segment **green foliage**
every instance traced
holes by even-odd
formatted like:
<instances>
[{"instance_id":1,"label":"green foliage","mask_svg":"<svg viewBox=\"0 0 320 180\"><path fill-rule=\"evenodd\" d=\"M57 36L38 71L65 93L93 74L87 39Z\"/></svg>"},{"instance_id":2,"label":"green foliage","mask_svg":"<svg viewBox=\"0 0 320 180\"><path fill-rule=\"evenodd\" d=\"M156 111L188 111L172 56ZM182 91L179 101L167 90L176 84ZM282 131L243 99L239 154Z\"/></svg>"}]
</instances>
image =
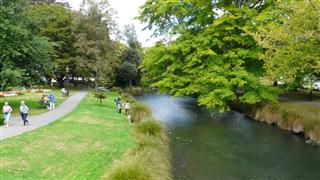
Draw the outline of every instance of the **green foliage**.
<instances>
[{"instance_id":1,"label":"green foliage","mask_svg":"<svg viewBox=\"0 0 320 180\"><path fill-rule=\"evenodd\" d=\"M102 101L107 98L106 94L103 92L98 92L100 91L94 93L95 98L99 99L100 103L101 105L102 103Z\"/></svg>"},{"instance_id":2,"label":"green foliage","mask_svg":"<svg viewBox=\"0 0 320 180\"><path fill-rule=\"evenodd\" d=\"M3 125L4 125L4 117L2 116L0 116L0 126Z\"/></svg>"},{"instance_id":3,"label":"green foliage","mask_svg":"<svg viewBox=\"0 0 320 180\"><path fill-rule=\"evenodd\" d=\"M162 127L155 121L157 120L144 120L144 121L136 125L136 129L138 132L139 133L146 134L144 135L158 136L161 132Z\"/></svg>"},{"instance_id":4,"label":"green foliage","mask_svg":"<svg viewBox=\"0 0 320 180\"><path fill-rule=\"evenodd\" d=\"M135 122L139 122L145 118L150 117L152 115L151 110L144 104L139 102L136 102L132 103L130 110L130 114L132 118L133 121Z\"/></svg>"},{"instance_id":5,"label":"green foliage","mask_svg":"<svg viewBox=\"0 0 320 180\"><path fill-rule=\"evenodd\" d=\"M50 64L50 58L53 51L52 47L52 43L49 42L47 38L41 36L35 27L36 25L37 17L30 15L30 11L28 3L24 0L11 1L9 0L2 0L0 8L0 50L1 48L0 57L0 72L4 71L9 68L13 70L12 74L22 76L22 72L24 72L23 76L27 76L27 78L22 78L24 83L27 81L30 82L34 82L38 83L45 74L52 69L52 64ZM20 83L16 81L7 81L5 77L7 73L1 77L2 80L14 85ZM3 84L1 88L5 88Z\"/></svg>"},{"instance_id":6,"label":"green foliage","mask_svg":"<svg viewBox=\"0 0 320 180\"><path fill-rule=\"evenodd\" d=\"M95 87L96 87L103 82L103 85L109 85L113 83L115 76L114 72L115 68L118 64L118 59L114 56L115 52L115 44L110 37L112 32L114 29L114 24L112 20L112 10L109 6L108 1L95 2L94 0L90 0L86 1L83 1L81 11L75 14L75 18L73 20L73 30L76 34L76 42L75 44L77 56L76 58L78 66L77 72L80 72L83 77L94 77L95 81Z\"/></svg>"},{"instance_id":7,"label":"green foliage","mask_svg":"<svg viewBox=\"0 0 320 180\"><path fill-rule=\"evenodd\" d=\"M127 61L124 62L119 66L117 74L119 79L120 79L125 82L129 84L130 88L132 86L132 82L137 75L138 71L136 66Z\"/></svg>"},{"instance_id":8,"label":"green foliage","mask_svg":"<svg viewBox=\"0 0 320 180\"><path fill-rule=\"evenodd\" d=\"M125 93L124 92L121 96L122 101L125 102L127 101L131 103L134 102L135 102L134 96L133 98L132 95Z\"/></svg>"},{"instance_id":9,"label":"green foliage","mask_svg":"<svg viewBox=\"0 0 320 180\"><path fill-rule=\"evenodd\" d=\"M147 50L142 66L142 70L144 74L144 80L162 92L166 92L178 96L188 95L197 97L200 104L223 111L229 110L229 106L230 102L239 99L240 101L252 104L266 100L272 101L276 100L277 94L268 87L263 85L260 79L263 75L263 62L257 59L262 50L256 43L250 32L255 31L256 27L251 23L259 12L254 9L244 8L234 8L230 7L224 14L212 21L206 25L199 24L199 29L182 31L179 37L175 40L167 44L160 43L153 47ZM184 6L176 6L183 10ZM214 15L211 7L210 12ZM201 16L195 18L201 18Z\"/></svg>"},{"instance_id":10,"label":"green foliage","mask_svg":"<svg viewBox=\"0 0 320 180\"><path fill-rule=\"evenodd\" d=\"M309 78L309 79L317 74L320 75L320 54L319 50L320 46L319 40L320 30L320 13L319 15L320 7L320 0L308 1L291 1L293 0L286 1L282 1L278 1L275 8L263 13L258 17L260 21L269 22L264 24L264 26L260 26L258 31L255 35L256 40L265 50L261 56L265 63L265 68L269 78L274 81L280 80L292 84L301 84L305 76ZM271 17L275 18L270 22Z\"/></svg>"}]
</instances>

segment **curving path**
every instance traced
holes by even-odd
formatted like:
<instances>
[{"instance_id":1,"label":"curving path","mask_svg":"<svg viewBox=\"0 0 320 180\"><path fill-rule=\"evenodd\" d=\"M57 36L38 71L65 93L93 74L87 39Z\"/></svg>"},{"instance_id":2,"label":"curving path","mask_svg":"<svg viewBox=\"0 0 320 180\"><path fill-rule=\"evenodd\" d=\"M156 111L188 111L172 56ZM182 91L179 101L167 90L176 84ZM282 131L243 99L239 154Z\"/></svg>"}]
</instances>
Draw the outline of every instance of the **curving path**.
<instances>
[{"instance_id":1,"label":"curving path","mask_svg":"<svg viewBox=\"0 0 320 180\"><path fill-rule=\"evenodd\" d=\"M10 137L11 137L23 134L23 133L28 132L40 127L47 125L52 122L64 116L74 110L84 97L87 95L88 91L87 90L83 90L81 91L76 93L70 97L62 103L54 110L38 115L30 116L28 117L29 123L29 125L25 126L24 126L22 121L20 117L12 117L10 121L9 127L1 126L0 129L0 139L1 141Z\"/></svg>"}]
</instances>

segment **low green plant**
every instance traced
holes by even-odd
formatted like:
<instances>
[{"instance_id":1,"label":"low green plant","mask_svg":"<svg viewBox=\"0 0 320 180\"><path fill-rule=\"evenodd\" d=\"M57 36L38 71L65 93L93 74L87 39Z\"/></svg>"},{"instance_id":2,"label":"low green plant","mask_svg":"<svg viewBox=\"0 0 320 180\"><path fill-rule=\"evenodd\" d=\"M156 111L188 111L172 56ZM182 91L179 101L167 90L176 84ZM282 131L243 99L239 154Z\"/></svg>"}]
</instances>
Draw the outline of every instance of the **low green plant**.
<instances>
[{"instance_id":1,"label":"low green plant","mask_svg":"<svg viewBox=\"0 0 320 180\"><path fill-rule=\"evenodd\" d=\"M106 93L100 92L94 92L95 99L96 97L100 102L101 105L103 101L103 100L107 98L108 97L104 94Z\"/></svg>"},{"instance_id":2,"label":"low green plant","mask_svg":"<svg viewBox=\"0 0 320 180\"><path fill-rule=\"evenodd\" d=\"M131 103L135 102L135 100L133 96L129 94L125 93L124 92L121 96L121 97L124 103L125 102L127 101Z\"/></svg>"},{"instance_id":3,"label":"low green plant","mask_svg":"<svg viewBox=\"0 0 320 180\"><path fill-rule=\"evenodd\" d=\"M4 125L4 119L1 115L0 120L0 126L3 125Z\"/></svg>"},{"instance_id":4,"label":"low green plant","mask_svg":"<svg viewBox=\"0 0 320 180\"><path fill-rule=\"evenodd\" d=\"M112 168L110 170L111 173L102 179L117 180L151 180L152 178L150 172L148 172L145 166L136 158L135 159L131 158L132 159L127 159L126 161L122 161L120 162Z\"/></svg>"},{"instance_id":5,"label":"low green plant","mask_svg":"<svg viewBox=\"0 0 320 180\"><path fill-rule=\"evenodd\" d=\"M114 86L114 87L111 88L111 91L118 93L118 94L122 94L123 92L123 90L119 87Z\"/></svg>"},{"instance_id":6,"label":"low green plant","mask_svg":"<svg viewBox=\"0 0 320 180\"><path fill-rule=\"evenodd\" d=\"M143 119L151 116L152 115L151 111L145 104L138 102L134 102L131 107L130 112L131 117L133 122L139 122Z\"/></svg>"},{"instance_id":7,"label":"low green plant","mask_svg":"<svg viewBox=\"0 0 320 180\"><path fill-rule=\"evenodd\" d=\"M128 89L128 92L133 95L135 96L140 95L142 95L144 92L143 88L139 87L132 87Z\"/></svg>"}]
</instances>

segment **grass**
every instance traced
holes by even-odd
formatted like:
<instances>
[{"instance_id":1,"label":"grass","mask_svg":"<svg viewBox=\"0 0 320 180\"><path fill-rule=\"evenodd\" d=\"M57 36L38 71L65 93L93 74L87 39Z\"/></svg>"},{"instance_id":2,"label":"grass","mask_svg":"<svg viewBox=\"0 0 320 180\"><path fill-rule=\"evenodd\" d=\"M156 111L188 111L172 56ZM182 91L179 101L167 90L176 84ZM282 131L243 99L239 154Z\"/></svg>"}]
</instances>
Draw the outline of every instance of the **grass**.
<instances>
[{"instance_id":1,"label":"grass","mask_svg":"<svg viewBox=\"0 0 320 180\"><path fill-rule=\"evenodd\" d=\"M114 162L111 167L106 173L102 179L115 180L171 180L171 155L169 145L169 139L166 131L164 126L163 126L157 121L151 117L152 115L148 107L143 104L138 102L134 102L135 106L140 108L135 108L133 112L138 115L139 120L136 119L136 123L132 132L136 142L135 147L129 151L127 153L122 159Z\"/></svg>"},{"instance_id":2,"label":"grass","mask_svg":"<svg viewBox=\"0 0 320 180\"><path fill-rule=\"evenodd\" d=\"M132 130L132 125L127 123L126 117L117 113L115 104L113 100L117 97L117 93L107 92L105 96L109 97L102 104L91 94L86 97L74 111L65 117L37 130L15 137L2 141L0 150L1 154L0 173L2 179L93 179L99 179L109 167L115 159L120 159L126 150L133 148L134 141L130 134Z\"/></svg>"},{"instance_id":3,"label":"grass","mask_svg":"<svg viewBox=\"0 0 320 180\"><path fill-rule=\"evenodd\" d=\"M19 114L19 109L20 103L21 101L25 101L30 110L29 113L30 115L34 115L43 113L48 111L48 109L42 107L39 102L40 101L43 94L47 94L52 93L54 94L56 98L56 102L55 105L57 106L63 102L66 98L67 97L61 97L61 93L60 90L56 89L51 92L44 93L30 92L26 92L21 95L12 97L2 97L1 96L0 101L1 108L5 101L7 101L13 109L12 115L16 116L17 115ZM72 91L70 95L73 95L71 94L75 91Z\"/></svg>"},{"instance_id":4,"label":"grass","mask_svg":"<svg viewBox=\"0 0 320 180\"><path fill-rule=\"evenodd\" d=\"M134 104L133 102L130 109L130 113L132 117L132 120L135 122L139 122L145 118L147 118L151 116L152 116L151 110L145 105L142 103L138 102L134 102Z\"/></svg>"}]
</instances>

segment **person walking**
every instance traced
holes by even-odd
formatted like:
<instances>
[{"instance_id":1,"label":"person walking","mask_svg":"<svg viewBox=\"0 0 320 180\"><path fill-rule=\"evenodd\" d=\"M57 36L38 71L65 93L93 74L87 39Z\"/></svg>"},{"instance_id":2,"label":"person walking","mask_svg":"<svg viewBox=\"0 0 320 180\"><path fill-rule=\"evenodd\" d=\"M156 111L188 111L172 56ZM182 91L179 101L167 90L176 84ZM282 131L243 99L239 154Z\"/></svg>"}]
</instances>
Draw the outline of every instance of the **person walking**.
<instances>
[{"instance_id":1,"label":"person walking","mask_svg":"<svg viewBox=\"0 0 320 180\"><path fill-rule=\"evenodd\" d=\"M50 110L54 110L55 108L55 98L53 94L51 93L48 98L49 98L50 104Z\"/></svg>"},{"instance_id":2,"label":"person walking","mask_svg":"<svg viewBox=\"0 0 320 180\"><path fill-rule=\"evenodd\" d=\"M4 120L6 124L7 128L9 125L10 117L12 110L12 109L8 102L5 102L3 108L3 114Z\"/></svg>"},{"instance_id":3,"label":"person walking","mask_svg":"<svg viewBox=\"0 0 320 180\"><path fill-rule=\"evenodd\" d=\"M119 112L121 115L122 105L121 99L119 100L118 101L117 106L118 110L118 114Z\"/></svg>"},{"instance_id":4,"label":"person walking","mask_svg":"<svg viewBox=\"0 0 320 180\"><path fill-rule=\"evenodd\" d=\"M20 110L20 114L23 121L24 125L28 124L29 122L27 119L29 109L27 105L26 105L24 101L21 101Z\"/></svg>"},{"instance_id":5,"label":"person walking","mask_svg":"<svg viewBox=\"0 0 320 180\"><path fill-rule=\"evenodd\" d=\"M126 101L125 106L125 115L128 115L130 107L130 105L129 101Z\"/></svg>"}]
</instances>

